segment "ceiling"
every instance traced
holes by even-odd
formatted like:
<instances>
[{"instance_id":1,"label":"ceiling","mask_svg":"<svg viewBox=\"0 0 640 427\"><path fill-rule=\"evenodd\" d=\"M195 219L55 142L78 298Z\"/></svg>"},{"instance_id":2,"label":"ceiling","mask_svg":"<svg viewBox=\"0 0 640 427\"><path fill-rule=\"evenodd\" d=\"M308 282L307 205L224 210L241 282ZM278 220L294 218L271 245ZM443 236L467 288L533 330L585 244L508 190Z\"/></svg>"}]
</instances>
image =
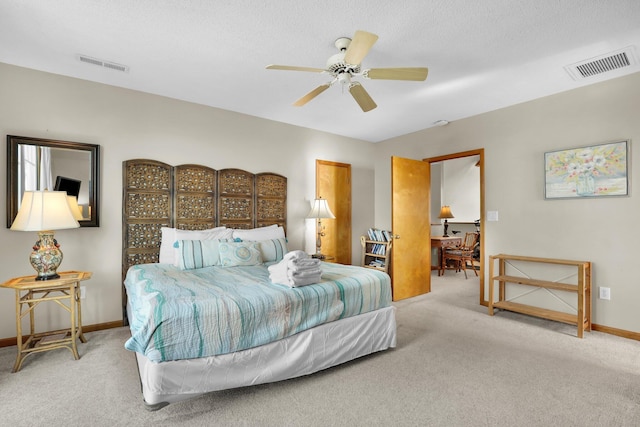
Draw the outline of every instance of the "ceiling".
<instances>
[{"instance_id":1,"label":"ceiling","mask_svg":"<svg viewBox=\"0 0 640 427\"><path fill-rule=\"evenodd\" d=\"M368 141L377 142L433 126L439 120L453 121L537 98L640 71L640 0L561 0L404 0L400 2L385 0L312 1L286 0L4 0L0 1L0 62L173 98ZM366 30L380 37L362 63L362 68L409 67L429 66L429 76L424 82L358 79L379 106L364 114L347 90L336 84L301 108L291 104L316 87L331 80L326 74L264 69L267 64L293 65L323 68L328 58L338 52L333 42L340 37L352 37L356 30ZM564 67L631 46L629 66L575 81ZM126 73L79 61L78 54L129 67Z\"/></svg>"}]
</instances>

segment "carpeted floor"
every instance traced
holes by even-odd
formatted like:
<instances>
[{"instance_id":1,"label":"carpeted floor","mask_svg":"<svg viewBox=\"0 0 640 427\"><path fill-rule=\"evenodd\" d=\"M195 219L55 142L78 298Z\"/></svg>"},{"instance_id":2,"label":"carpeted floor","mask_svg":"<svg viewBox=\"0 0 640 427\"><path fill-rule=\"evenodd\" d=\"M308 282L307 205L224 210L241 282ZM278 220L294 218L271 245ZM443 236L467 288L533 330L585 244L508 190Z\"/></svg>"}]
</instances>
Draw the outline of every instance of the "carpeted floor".
<instances>
[{"instance_id":1,"label":"carpeted floor","mask_svg":"<svg viewBox=\"0 0 640 427\"><path fill-rule=\"evenodd\" d=\"M81 360L74 361L69 350L59 350L29 356L19 373L10 374L15 357L15 347L0 348L0 425L15 426L369 426L640 426L640 342L596 332L586 333L582 340L575 337L575 327L504 312L492 317L478 303L478 279L472 276L466 281L461 273L447 272L444 278L433 277L432 293L397 303L398 345L395 349L368 356L310 376L282 382L212 393L192 400L171 405L157 412L148 412L142 404L134 354L122 349L129 332L121 328L87 334L88 343L80 345Z\"/></svg>"}]
</instances>

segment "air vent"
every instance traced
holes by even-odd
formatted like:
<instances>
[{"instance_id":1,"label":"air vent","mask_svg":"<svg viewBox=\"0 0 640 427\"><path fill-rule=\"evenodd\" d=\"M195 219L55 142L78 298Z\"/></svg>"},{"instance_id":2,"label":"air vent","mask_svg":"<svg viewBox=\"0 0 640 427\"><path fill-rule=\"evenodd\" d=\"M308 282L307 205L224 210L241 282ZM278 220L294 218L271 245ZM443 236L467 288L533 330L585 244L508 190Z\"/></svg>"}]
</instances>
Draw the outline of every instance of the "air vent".
<instances>
[{"instance_id":1,"label":"air vent","mask_svg":"<svg viewBox=\"0 0 640 427\"><path fill-rule=\"evenodd\" d=\"M82 62L106 68L111 69L122 72L129 72L129 67L124 65L108 61L106 61L79 54L77 57L80 62Z\"/></svg>"},{"instance_id":2,"label":"air vent","mask_svg":"<svg viewBox=\"0 0 640 427\"><path fill-rule=\"evenodd\" d=\"M621 50L609 53L593 58L563 67L574 80L580 80L605 73L618 69L637 65L638 61L636 56L634 47L630 46Z\"/></svg>"}]
</instances>

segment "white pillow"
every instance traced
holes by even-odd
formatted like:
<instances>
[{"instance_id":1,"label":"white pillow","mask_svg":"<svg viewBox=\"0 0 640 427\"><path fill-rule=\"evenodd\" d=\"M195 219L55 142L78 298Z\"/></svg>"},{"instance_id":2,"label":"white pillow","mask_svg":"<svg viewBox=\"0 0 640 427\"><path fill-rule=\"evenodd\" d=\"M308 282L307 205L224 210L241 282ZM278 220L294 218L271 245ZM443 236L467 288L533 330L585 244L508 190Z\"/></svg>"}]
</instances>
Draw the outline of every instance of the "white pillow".
<instances>
[{"instance_id":1,"label":"white pillow","mask_svg":"<svg viewBox=\"0 0 640 427\"><path fill-rule=\"evenodd\" d=\"M184 230L166 227L161 227L162 234L159 258L159 263L173 264L178 267L178 249L174 247L174 243L179 240L202 240L225 239L232 239L233 230L222 227L217 227L212 229L202 230Z\"/></svg>"},{"instance_id":2,"label":"white pillow","mask_svg":"<svg viewBox=\"0 0 640 427\"><path fill-rule=\"evenodd\" d=\"M243 241L259 241L276 239L285 238L284 228L276 224L270 226L258 228L250 229L233 229L233 239L239 238Z\"/></svg>"}]
</instances>

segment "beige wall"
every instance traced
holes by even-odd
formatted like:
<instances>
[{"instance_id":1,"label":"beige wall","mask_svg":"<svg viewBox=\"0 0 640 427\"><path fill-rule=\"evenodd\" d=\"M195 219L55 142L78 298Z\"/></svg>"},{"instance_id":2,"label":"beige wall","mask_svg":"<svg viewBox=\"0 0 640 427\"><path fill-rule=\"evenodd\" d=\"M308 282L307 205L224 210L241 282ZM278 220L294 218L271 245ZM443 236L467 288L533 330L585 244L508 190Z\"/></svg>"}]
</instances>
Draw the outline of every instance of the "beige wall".
<instances>
[{"instance_id":1,"label":"beige wall","mask_svg":"<svg viewBox=\"0 0 640 427\"><path fill-rule=\"evenodd\" d=\"M638 187L639 174L631 174L632 197L604 199L546 201L543 197L543 152L640 136L640 73L467 119L374 144L170 99L0 64L0 134L3 139L8 134L100 144L102 150L101 227L56 232L66 257L61 269L82 269L94 271L94 278L87 283L87 297L82 306L85 325L120 320L121 210L121 161L134 158L151 158L172 164L201 163L216 169L236 167L255 172L271 171L288 176L288 233L291 248L313 250L314 240L311 220L304 220L315 191L315 158L352 164L353 193L353 261L360 260L359 235L371 226L390 228L390 156L394 155L418 159L478 148L485 148L486 209L499 211L500 221L485 223L486 254L505 253L590 260L594 262L594 295L599 285L611 287L611 301L594 300L594 323L640 333L640 318L636 315L640 292L632 266L638 252L633 242L640 240L640 225L637 221L640 202L632 190ZM3 227L0 231L0 280L34 273L27 260L35 233L13 232ZM0 338L15 336L13 291L0 288ZM60 309L43 309L37 315L44 329L63 326ZM638 164L638 153L631 147L631 168ZM0 150L0 165L6 165L6 150ZM0 188L6 188L6 173L0 173ZM0 209L5 212L5 195L1 195Z\"/></svg>"},{"instance_id":2,"label":"beige wall","mask_svg":"<svg viewBox=\"0 0 640 427\"><path fill-rule=\"evenodd\" d=\"M312 220L304 220L310 209L309 201L315 196L315 159L351 163L353 187L353 260L360 260L359 235L373 224L373 144L213 108L11 66L0 63L0 136L16 135L100 144L102 150L100 227L57 231L56 236L65 252L61 270L77 269L93 271L93 279L87 282L86 298L83 302L83 317L85 325L121 320L121 268L122 162L127 159L150 158L171 164L198 163L217 169L234 167L254 172L275 172L288 177L288 236L291 249L314 250L315 238ZM27 261L30 249L37 237L36 233L11 231L2 226L0 230L0 280L35 273ZM0 289L0 338L15 337L15 311L13 290ZM43 305L36 312L42 328L57 328L63 326L62 310L57 307L48 308ZM6 164L6 148L0 151L0 166L4 172ZM4 216L6 202L4 192L0 198L0 210ZM0 175L0 188L6 189L6 171Z\"/></svg>"},{"instance_id":3,"label":"beige wall","mask_svg":"<svg viewBox=\"0 0 640 427\"><path fill-rule=\"evenodd\" d=\"M499 211L499 222L485 222L485 254L501 253L593 261L593 323L640 333L640 317L638 311L640 292L635 265L639 252L635 244L640 238L640 196L640 174L635 173L640 161L640 152L633 144L640 139L640 72L631 75L454 122L444 127L436 127L389 140L377 145L376 168L376 227L390 228L390 155L419 159L480 148L485 148L485 169L486 211ZM543 195L544 173L544 152L594 144L622 139L631 139L630 197L562 200L545 200ZM597 299L598 286L611 287L611 301Z\"/></svg>"}]
</instances>

